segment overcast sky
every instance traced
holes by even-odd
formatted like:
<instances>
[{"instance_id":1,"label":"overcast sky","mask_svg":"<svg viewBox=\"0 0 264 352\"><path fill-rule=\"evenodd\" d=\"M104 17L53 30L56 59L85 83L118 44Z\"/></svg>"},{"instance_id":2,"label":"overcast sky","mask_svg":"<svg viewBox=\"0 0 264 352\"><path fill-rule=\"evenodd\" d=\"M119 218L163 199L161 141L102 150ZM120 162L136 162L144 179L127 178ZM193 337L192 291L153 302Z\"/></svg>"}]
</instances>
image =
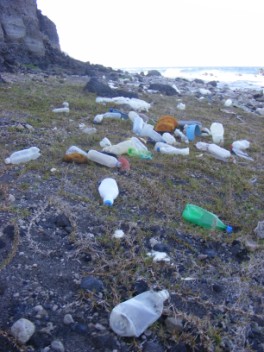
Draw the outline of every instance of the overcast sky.
<instances>
[{"instance_id":1,"label":"overcast sky","mask_svg":"<svg viewBox=\"0 0 264 352\"><path fill-rule=\"evenodd\" d=\"M263 31L263 0L154 0L57 0L37 0L38 8L56 24L60 40L61 50L73 57L82 61L89 61L93 64L100 64L114 68L176 66L264 66Z\"/></svg>"}]
</instances>

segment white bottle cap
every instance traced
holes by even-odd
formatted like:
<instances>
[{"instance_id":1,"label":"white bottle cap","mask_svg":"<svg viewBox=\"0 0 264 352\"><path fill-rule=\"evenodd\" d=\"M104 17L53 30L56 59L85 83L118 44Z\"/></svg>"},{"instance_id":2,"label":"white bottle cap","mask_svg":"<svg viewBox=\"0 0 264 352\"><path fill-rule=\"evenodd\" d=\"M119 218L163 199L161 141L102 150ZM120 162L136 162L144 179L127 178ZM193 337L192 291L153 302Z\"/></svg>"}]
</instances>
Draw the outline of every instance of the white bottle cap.
<instances>
[{"instance_id":1,"label":"white bottle cap","mask_svg":"<svg viewBox=\"0 0 264 352\"><path fill-rule=\"evenodd\" d=\"M5 159L5 163L8 164L12 163L11 162L11 159L9 157Z\"/></svg>"}]
</instances>

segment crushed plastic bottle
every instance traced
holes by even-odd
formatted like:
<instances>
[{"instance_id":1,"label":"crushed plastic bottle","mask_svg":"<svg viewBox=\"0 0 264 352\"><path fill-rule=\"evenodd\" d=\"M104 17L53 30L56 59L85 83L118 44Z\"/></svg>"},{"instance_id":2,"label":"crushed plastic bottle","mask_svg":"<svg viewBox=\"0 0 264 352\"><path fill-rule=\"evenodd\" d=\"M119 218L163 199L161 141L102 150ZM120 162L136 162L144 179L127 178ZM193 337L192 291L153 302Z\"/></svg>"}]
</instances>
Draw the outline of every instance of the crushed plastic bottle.
<instances>
[{"instance_id":1,"label":"crushed plastic bottle","mask_svg":"<svg viewBox=\"0 0 264 352\"><path fill-rule=\"evenodd\" d=\"M119 195L119 191L117 183L114 178L106 178L104 179L103 179L98 188L99 193L101 197L103 200L104 205L111 206L113 205L114 201L117 197Z\"/></svg>"},{"instance_id":2,"label":"crushed plastic bottle","mask_svg":"<svg viewBox=\"0 0 264 352\"><path fill-rule=\"evenodd\" d=\"M249 156L249 155L244 151L250 147L250 142L246 140L237 140L232 143L231 148L232 153L238 156L247 160L253 161L254 159Z\"/></svg>"},{"instance_id":3,"label":"crushed plastic bottle","mask_svg":"<svg viewBox=\"0 0 264 352\"><path fill-rule=\"evenodd\" d=\"M232 160L231 152L215 144L211 144L203 142L197 142L195 145L197 149L204 151L206 151L211 154L214 158L227 162L227 161Z\"/></svg>"},{"instance_id":4,"label":"crushed plastic bottle","mask_svg":"<svg viewBox=\"0 0 264 352\"><path fill-rule=\"evenodd\" d=\"M25 163L29 161L37 159L40 155L40 149L36 147L30 147L30 148L17 151L11 154L10 157L6 158L5 161L6 164L16 164Z\"/></svg>"},{"instance_id":5,"label":"crushed plastic bottle","mask_svg":"<svg viewBox=\"0 0 264 352\"><path fill-rule=\"evenodd\" d=\"M111 329L120 336L129 337L133 336L138 337L151 325L160 318L162 314L164 301L169 298L169 292L166 290L162 290L157 292L153 291L147 291L140 294L128 300L117 305L111 312L109 321Z\"/></svg>"},{"instance_id":6,"label":"crushed plastic bottle","mask_svg":"<svg viewBox=\"0 0 264 352\"><path fill-rule=\"evenodd\" d=\"M135 148L129 148L127 152L128 155L133 157L137 157L141 159L146 159L150 160L152 159L152 155L150 151L143 150L139 150Z\"/></svg>"},{"instance_id":7,"label":"crushed plastic bottle","mask_svg":"<svg viewBox=\"0 0 264 352\"><path fill-rule=\"evenodd\" d=\"M191 204L187 204L184 210L182 215L185 220L199 226L210 229L216 229L220 230L225 231L230 234L233 230L232 226L226 225L218 218L218 216L198 206Z\"/></svg>"}]
</instances>

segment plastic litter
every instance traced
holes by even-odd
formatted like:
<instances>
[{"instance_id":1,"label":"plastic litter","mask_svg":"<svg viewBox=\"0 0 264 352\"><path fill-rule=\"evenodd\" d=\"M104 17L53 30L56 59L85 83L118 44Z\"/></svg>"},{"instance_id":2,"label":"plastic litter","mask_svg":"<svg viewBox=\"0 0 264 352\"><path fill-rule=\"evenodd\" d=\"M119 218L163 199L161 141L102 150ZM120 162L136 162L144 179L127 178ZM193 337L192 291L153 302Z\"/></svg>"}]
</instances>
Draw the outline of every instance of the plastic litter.
<instances>
[{"instance_id":1,"label":"plastic litter","mask_svg":"<svg viewBox=\"0 0 264 352\"><path fill-rule=\"evenodd\" d=\"M119 167L121 166L121 164L119 160L113 156L107 154L94 150L89 150L87 154L87 158L90 160L102 165L105 166L112 168Z\"/></svg>"},{"instance_id":2,"label":"plastic litter","mask_svg":"<svg viewBox=\"0 0 264 352\"><path fill-rule=\"evenodd\" d=\"M171 146L167 144L166 145L158 146L156 148L157 152L159 152L163 154L174 155L189 155L189 147L185 148L178 148Z\"/></svg>"},{"instance_id":3,"label":"plastic litter","mask_svg":"<svg viewBox=\"0 0 264 352\"><path fill-rule=\"evenodd\" d=\"M103 204L108 206L112 206L115 200L119 194L119 191L118 186L114 178L106 178L104 179L103 179L98 188L99 193L101 197L103 200Z\"/></svg>"},{"instance_id":4,"label":"plastic litter","mask_svg":"<svg viewBox=\"0 0 264 352\"><path fill-rule=\"evenodd\" d=\"M224 102L224 106L228 107L232 106L232 103L233 105L232 99L228 99Z\"/></svg>"},{"instance_id":5,"label":"plastic litter","mask_svg":"<svg viewBox=\"0 0 264 352\"><path fill-rule=\"evenodd\" d=\"M88 134L95 134L97 131L97 129L93 127L87 127L84 123L80 123L82 124L79 124L79 127L82 132Z\"/></svg>"},{"instance_id":6,"label":"plastic litter","mask_svg":"<svg viewBox=\"0 0 264 352\"><path fill-rule=\"evenodd\" d=\"M188 126L187 124L185 128L186 130L186 134L189 141L193 141L194 140L196 136L200 136L201 134L200 126L197 124L188 124Z\"/></svg>"},{"instance_id":7,"label":"plastic litter","mask_svg":"<svg viewBox=\"0 0 264 352\"><path fill-rule=\"evenodd\" d=\"M112 144L108 138L106 137L104 138L99 142L101 143L99 143L102 148L109 146L113 145Z\"/></svg>"},{"instance_id":8,"label":"plastic litter","mask_svg":"<svg viewBox=\"0 0 264 352\"><path fill-rule=\"evenodd\" d=\"M69 103L67 102L63 102L62 105L64 107L58 108L56 108L52 110L52 112L57 113L69 113L70 109L69 108Z\"/></svg>"},{"instance_id":9,"label":"plastic litter","mask_svg":"<svg viewBox=\"0 0 264 352\"><path fill-rule=\"evenodd\" d=\"M177 109L181 110L185 110L186 106L184 103L180 103L178 104L177 105Z\"/></svg>"},{"instance_id":10,"label":"plastic litter","mask_svg":"<svg viewBox=\"0 0 264 352\"><path fill-rule=\"evenodd\" d=\"M16 164L25 163L29 161L37 159L41 154L40 153L40 149L36 147L32 147L18 151L15 152L10 155L10 157L6 158L5 161L6 164Z\"/></svg>"},{"instance_id":11,"label":"plastic litter","mask_svg":"<svg viewBox=\"0 0 264 352\"><path fill-rule=\"evenodd\" d=\"M179 129L175 129L174 134L176 137L180 137L182 143L183 142L187 144L189 144L189 140L187 136Z\"/></svg>"},{"instance_id":12,"label":"plastic litter","mask_svg":"<svg viewBox=\"0 0 264 352\"><path fill-rule=\"evenodd\" d=\"M210 229L216 229L225 231L230 234L233 230L232 226L229 226L223 223L218 217L218 216L196 205L191 204L187 204L184 210L182 215L185 220L199 226Z\"/></svg>"},{"instance_id":13,"label":"plastic litter","mask_svg":"<svg viewBox=\"0 0 264 352\"><path fill-rule=\"evenodd\" d=\"M142 100L135 98L118 97L110 98L101 97L97 97L96 100L97 103L113 103L123 105L123 104L128 105L134 110L139 111L148 111L151 105L151 104L148 103Z\"/></svg>"},{"instance_id":14,"label":"plastic litter","mask_svg":"<svg viewBox=\"0 0 264 352\"><path fill-rule=\"evenodd\" d=\"M236 155L247 160L253 161L254 159L248 156L248 155L244 150L248 149L250 146L250 142L246 140L236 140L238 141L233 142L231 146L231 151Z\"/></svg>"},{"instance_id":15,"label":"plastic litter","mask_svg":"<svg viewBox=\"0 0 264 352\"><path fill-rule=\"evenodd\" d=\"M173 145L174 145L178 144L175 138L171 133L166 132L162 134L162 140L168 144Z\"/></svg>"},{"instance_id":16,"label":"plastic litter","mask_svg":"<svg viewBox=\"0 0 264 352\"><path fill-rule=\"evenodd\" d=\"M125 113L119 110L114 108L110 108L109 111L110 112L117 113L121 114L121 118L126 119L128 119L129 118L127 113Z\"/></svg>"},{"instance_id":17,"label":"plastic litter","mask_svg":"<svg viewBox=\"0 0 264 352\"><path fill-rule=\"evenodd\" d=\"M68 148L63 158L63 161L68 162L73 162L82 164L84 163L88 163L87 154L87 153L80 148L76 146L72 146Z\"/></svg>"},{"instance_id":18,"label":"plastic litter","mask_svg":"<svg viewBox=\"0 0 264 352\"><path fill-rule=\"evenodd\" d=\"M117 334L121 336L133 336L138 337L151 325L162 316L164 300L165 302L169 297L169 292L166 290L162 290L157 292L153 291L147 291L140 294L128 300L117 305L111 312L109 321L111 329Z\"/></svg>"},{"instance_id":19,"label":"plastic litter","mask_svg":"<svg viewBox=\"0 0 264 352\"><path fill-rule=\"evenodd\" d=\"M210 131L212 136L213 143L220 145L222 145L224 141L224 128L222 124L217 122L213 122L210 127Z\"/></svg>"},{"instance_id":20,"label":"plastic litter","mask_svg":"<svg viewBox=\"0 0 264 352\"><path fill-rule=\"evenodd\" d=\"M198 150L206 151L212 155L214 157L219 160L226 161L224 162L231 160L231 152L215 144L211 144L203 142L199 142L195 145Z\"/></svg>"},{"instance_id":21,"label":"plastic litter","mask_svg":"<svg viewBox=\"0 0 264 352\"><path fill-rule=\"evenodd\" d=\"M159 133L154 130L154 126L147 123L143 123L143 125L139 135L142 137L147 137L156 142L162 141L162 137Z\"/></svg>"},{"instance_id":22,"label":"plastic litter","mask_svg":"<svg viewBox=\"0 0 264 352\"><path fill-rule=\"evenodd\" d=\"M102 114L97 114L94 118L93 122L97 124L100 124L102 121L104 117L104 115Z\"/></svg>"},{"instance_id":23,"label":"plastic litter","mask_svg":"<svg viewBox=\"0 0 264 352\"><path fill-rule=\"evenodd\" d=\"M129 148L127 152L128 155L133 157L137 157L141 159L146 159L150 160L152 159L152 155L150 151L143 150L139 150L135 148Z\"/></svg>"},{"instance_id":24,"label":"plastic litter","mask_svg":"<svg viewBox=\"0 0 264 352\"><path fill-rule=\"evenodd\" d=\"M113 153L117 155L127 154L129 148L134 148L140 150L148 150L146 146L137 138L135 137L133 137L129 139L121 142L117 144L109 146L103 148L103 151L110 153Z\"/></svg>"},{"instance_id":25,"label":"plastic litter","mask_svg":"<svg viewBox=\"0 0 264 352\"><path fill-rule=\"evenodd\" d=\"M164 115L160 117L155 125L154 130L158 132L172 132L178 127L178 123L177 119L172 116L168 115Z\"/></svg>"}]
</instances>

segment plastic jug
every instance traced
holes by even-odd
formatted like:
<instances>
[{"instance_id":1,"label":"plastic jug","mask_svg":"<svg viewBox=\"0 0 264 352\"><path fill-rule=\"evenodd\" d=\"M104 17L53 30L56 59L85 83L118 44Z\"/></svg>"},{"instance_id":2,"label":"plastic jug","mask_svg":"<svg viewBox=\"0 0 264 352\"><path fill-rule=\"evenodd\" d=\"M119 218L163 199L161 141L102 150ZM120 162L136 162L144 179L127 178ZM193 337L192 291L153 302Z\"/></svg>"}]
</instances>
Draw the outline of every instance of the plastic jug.
<instances>
[{"instance_id":1,"label":"plastic jug","mask_svg":"<svg viewBox=\"0 0 264 352\"><path fill-rule=\"evenodd\" d=\"M223 230L229 233L231 233L233 230L232 226L225 225L218 217L218 216L198 206L191 204L187 204L184 210L182 215L184 219L196 225L206 228Z\"/></svg>"},{"instance_id":2,"label":"plastic jug","mask_svg":"<svg viewBox=\"0 0 264 352\"><path fill-rule=\"evenodd\" d=\"M103 202L105 205L112 206L115 200L119 194L119 191L118 186L116 182L113 178L106 178L104 179L103 179L99 186L98 190L100 195L103 200Z\"/></svg>"},{"instance_id":3,"label":"plastic jug","mask_svg":"<svg viewBox=\"0 0 264 352\"><path fill-rule=\"evenodd\" d=\"M113 156L105 154L95 150L89 150L87 154L87 158L90 160L105 166L112 168L116 167L120 167L120 163L117 158L116 158Z\"/></svg>"},{"instance_id":4,"label":"plastic jug","mask_svg":"<svg viewBox=\"0 0 264 352\"><path fill-rule=\"evenodd\" d=\"M149 326L159 319L162 313L164 301L169 298L169 292L166 290L162 290L157 292L153 291L147 291L140 294L128 300L117 305L112 311L110 315L110 326L115 333L121 336L133 336L137 337L141 335Z\"/></svg>"},{"instance_id":5,"label":"plastic jug","mask_svg":"<svg viewBox=\"0 0 264 352\"><path fill-rule=\"evenodd\" d=\"M224 140L224 128L222 124L217 122L215 122L211 124L210 129L212 137L212 139L214 143L219 145L223 144Z\"/></svg>"},{"instance_id":6,"label":"plastic jug","mask_svg":"<svg viewBox=\"0 0 264 352\"><path fill-rule=\"evenodd\" d=\"M30 147L30 148L17 151L11 154L10 157L6 158L5 161L6 164L18 164L28 162L28 161L37 159L40 155L40 149L36 147Z\"/></svg>"}]
</instances>

